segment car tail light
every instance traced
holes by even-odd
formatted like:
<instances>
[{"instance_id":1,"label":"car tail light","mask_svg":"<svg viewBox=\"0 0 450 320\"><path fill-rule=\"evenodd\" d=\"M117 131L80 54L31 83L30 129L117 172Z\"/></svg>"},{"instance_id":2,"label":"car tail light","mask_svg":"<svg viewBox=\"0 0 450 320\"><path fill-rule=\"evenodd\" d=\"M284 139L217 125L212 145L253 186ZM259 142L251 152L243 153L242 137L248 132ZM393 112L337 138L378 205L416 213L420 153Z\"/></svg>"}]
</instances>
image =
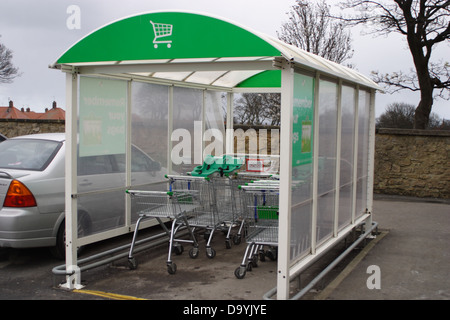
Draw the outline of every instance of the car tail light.
<instances>
[{"instance_id":1,"label":"car tail light","mask_svg":"<svg viewBox=\"0 0 450 320\"><path fill-rule=\"evenodd\" d=\"M32 207L37 205L36 201L33 195L27 187L21 182L16 180L12 180L5 198L3 207Z\"/></svg>"}]
</instances>

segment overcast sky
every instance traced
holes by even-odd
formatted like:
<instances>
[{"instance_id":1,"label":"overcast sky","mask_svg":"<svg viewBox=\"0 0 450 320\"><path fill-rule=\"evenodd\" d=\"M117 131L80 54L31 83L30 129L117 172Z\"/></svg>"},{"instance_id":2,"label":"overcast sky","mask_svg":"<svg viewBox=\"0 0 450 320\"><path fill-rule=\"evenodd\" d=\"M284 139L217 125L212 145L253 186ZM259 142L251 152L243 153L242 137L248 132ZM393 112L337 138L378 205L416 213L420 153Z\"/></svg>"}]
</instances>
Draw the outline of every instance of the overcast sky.
<instances>
[{"instance_id":1,"label":"overcast sky","mask_svg":"<svg viewBox=\"0 0 450 320\"><path fill-rule=\"evenodd\" d=\"M157 10L186 10L215 15L238 23L260 32L275 36L283 22L287 22L287 13L296 0L126 0L0 0L0 42L13 51L13 64L19 68L22 75L11 84L0 84L0 106L7 106L10 99L17 108L29 108L33 111L43 112L46 107L50 108L53 101L57 101L58 106L64 108L65 100L65 79L62 72L48 68L62 53L88 33L106 24L130 15ZM361 36L358 29L352 29L354 55L351 61L359 72L369 76L371 71L377 70L383 73L402 70L406 72L414 66L405 41L396 33L388 37L380 36L375 38L370 35ZM405 90L403 93L394 95L378 94L376 98L376 116L379 116L387 105L393 102L404 102L416 105L419 100L418 95ZM68 17L67 8L71 5L77 5L81 11L81 20L80 29L68 29L67 24ZM433 107L433 112L446 119L450 119L450 101L438 100ZM450 45L440 47L439 53L442 59L449 56ZM331 4L339 2L335 0L327 1Z\"/></svg>"}]
</instances>

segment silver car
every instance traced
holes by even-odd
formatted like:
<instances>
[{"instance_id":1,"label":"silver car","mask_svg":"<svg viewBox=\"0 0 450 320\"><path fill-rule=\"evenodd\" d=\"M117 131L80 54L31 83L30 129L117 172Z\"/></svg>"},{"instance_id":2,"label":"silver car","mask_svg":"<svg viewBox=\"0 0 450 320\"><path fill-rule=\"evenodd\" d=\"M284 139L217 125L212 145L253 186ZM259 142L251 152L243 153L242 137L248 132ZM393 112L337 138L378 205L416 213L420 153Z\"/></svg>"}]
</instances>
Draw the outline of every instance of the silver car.
<instances>
[{"instance_id":1,"label":"silver car","mask_svg":"<svg viewBox=\"0 0 450 320\"><path fill-rule=\"evenodd\" d=\"M65 133L49 133L10 138L0 143L0 247L22 248L41 247L50 247L53 254L59 258L63 258L65 251L65 225L64 221L65 199L64 195L65 157ZM98 193L92 196L80 197L78 206L79 236L86 235L124 225L125 217L124 211L125 195L123 190L106 193ZM83 193L92 191L113 189L125 185L125 154L80 157L78 161L78 192ZM132 146L132 177L133 185L145 184L163 180L166 172L159 164L138 148Z\"/></svg>"}]
</instances>

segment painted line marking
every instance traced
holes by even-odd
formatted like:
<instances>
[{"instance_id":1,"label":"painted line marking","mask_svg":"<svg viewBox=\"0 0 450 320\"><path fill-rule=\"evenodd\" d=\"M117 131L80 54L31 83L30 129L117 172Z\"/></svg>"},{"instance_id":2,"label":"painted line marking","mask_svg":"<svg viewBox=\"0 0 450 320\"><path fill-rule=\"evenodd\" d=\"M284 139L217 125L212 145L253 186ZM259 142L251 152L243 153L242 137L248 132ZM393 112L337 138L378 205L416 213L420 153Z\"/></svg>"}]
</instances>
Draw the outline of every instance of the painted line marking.
<instances>
[{"instance_id":1,"label":"painted line marking","mask_svg":"<svg viewBox=\"0 0 450 320\"><path fill-rule=\"evenodd\" d=\"M73 292L87 294L98 296L111 299L118 300L146 300L148 299L139 298L131 296L117 294L104 292L100 291L78 289L80 290L73 290Z\"/></svg>"}]
</instances>

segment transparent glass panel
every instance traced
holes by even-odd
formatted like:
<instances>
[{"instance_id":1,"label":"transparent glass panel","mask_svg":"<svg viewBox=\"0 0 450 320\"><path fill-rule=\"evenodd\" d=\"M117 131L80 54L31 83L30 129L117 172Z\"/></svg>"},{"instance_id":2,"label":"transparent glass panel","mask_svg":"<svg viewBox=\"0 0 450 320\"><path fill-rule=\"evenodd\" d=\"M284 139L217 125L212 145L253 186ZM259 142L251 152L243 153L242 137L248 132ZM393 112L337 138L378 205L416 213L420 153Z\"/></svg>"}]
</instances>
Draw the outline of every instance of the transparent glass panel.
<instances>
[{"instance_id":1,"label":"transparent glass panel","mask_svg":"<svg viewBox=\"0 0 450 320\"><path fill-rule=\"evenodd\" d=\"M134 81L132 84L132 110L131 131L132 135L131 170L131 180L132 188L142 190L150 190L163 191L167 190L167 179L163 176L168 173L167 167L168 165L168 118L169 90L167 86L138 82ZM120 170L125 171L125 154L116 156ZM132 212L131 217L132 223L138 219L132 202ZM154 185L158 182L162 183Z\"/></svg>"},{"instance_id":2,"label":"transparent glass panel","mask_svg":"<svg viewBox=\"0 0 450 320\"><path fill-rule=\"evenodd\" d=\"M225 128L224 124L226 119L226 111L227 95L221 92L209 91L205 91L205 132L203 136L204 144L204 156L207 155L220 156L224 154L225 150Z\"/></svg>"},{"instance_id":3,"label":"transparent glass panel","mask_svg":"<svg viewBox=\"0 0 450 320\"><path fill-rule=\"evenodd\" d=\"M128 81L89 77L80 77L79 102L79 143L77 164L78 173L78 223L82 231L80 237L115 228L124 225L125 219L125 172L117 165L116 156L125 154L126 146L126 123L128 88Z\"/></svg>"},{"instance_id":4,"label":"transparent glass panel","mask_svg":"<svg viewBox=\"0 0 450 320\"><path fill-rule=\"evenodd\" d=\"M132 118L131 122L132 132L132 145L156 164L149 165L155 176L152 182L159 179L163 179L167 169L168 161L167 157L168 153L168 97L169 93L167 86L146 83L132 82ZM142 161L137 159L138 153L133 150L132 157L132 172L136 172L137 161ZM160 170L157 170L159 164Z\"/></svg>"},{"instance_id":5,"label":"transparent glass panel","mask_svg":"<svg viewBox=\"0 0 450 320\"><path fill-rule=\"evenodd\" d=\"M172 142L172 147L171 156L173 172L180 174L192 171L194 167L202 164L202 116L203 94L202 90L178 87L175 87L173 101L173 131L171 136Z\"/></svg>"},{"instance_id":6,"label":"transparent glass panel","mask_svg":"<svg viewBox=\"0 0 450 320\"><path fill-rule=\"evenodd\" d=\"M319 152L318 181L317 231L317 241L318 243L328 238L332 235L335 215L335 204L336 152L337 120L337 83L321 80L319 84Z\"/></svg>"},{"instance_id":7,"label":"transparent glass panel","mask_svg":"<svg viewBox=\"0 0 450 320\"><path fill-rule=\"evenodd\" d=\"M353 197L353 184L354 152L355 100L354 101L356 89L346 86L342 86L341 111L341 150L340 173L339 211L338 220L339 229L345 226L351 221Z\"/></svg>"},{"instance_id":8,"label":"transparent glass panel","mask_svg":"<svg viewBox=\"0 0 450 320\"><path fill-rule=\"evenodd\" d=\"M359 90L358 115L358 141L357 180L356 211L356 217L360 216L366 211L367 205L367 185L368 157L369 135L369 119L370 95L367 91Z\"/></svg>"},{"instance_id":9,"label":"transparent glass panel","mask_svg":"<svg viewBox=\"0 0 450 320\"><path fill-rule=\"evenodd\" d=\"M311 228L312 206L312 173L313 137L314 95L314 78L306 75L295 73L294 78L293 132L293 144L291 204L291 261L308 253L311 246Z\"/></svg>"}]
</instances>

